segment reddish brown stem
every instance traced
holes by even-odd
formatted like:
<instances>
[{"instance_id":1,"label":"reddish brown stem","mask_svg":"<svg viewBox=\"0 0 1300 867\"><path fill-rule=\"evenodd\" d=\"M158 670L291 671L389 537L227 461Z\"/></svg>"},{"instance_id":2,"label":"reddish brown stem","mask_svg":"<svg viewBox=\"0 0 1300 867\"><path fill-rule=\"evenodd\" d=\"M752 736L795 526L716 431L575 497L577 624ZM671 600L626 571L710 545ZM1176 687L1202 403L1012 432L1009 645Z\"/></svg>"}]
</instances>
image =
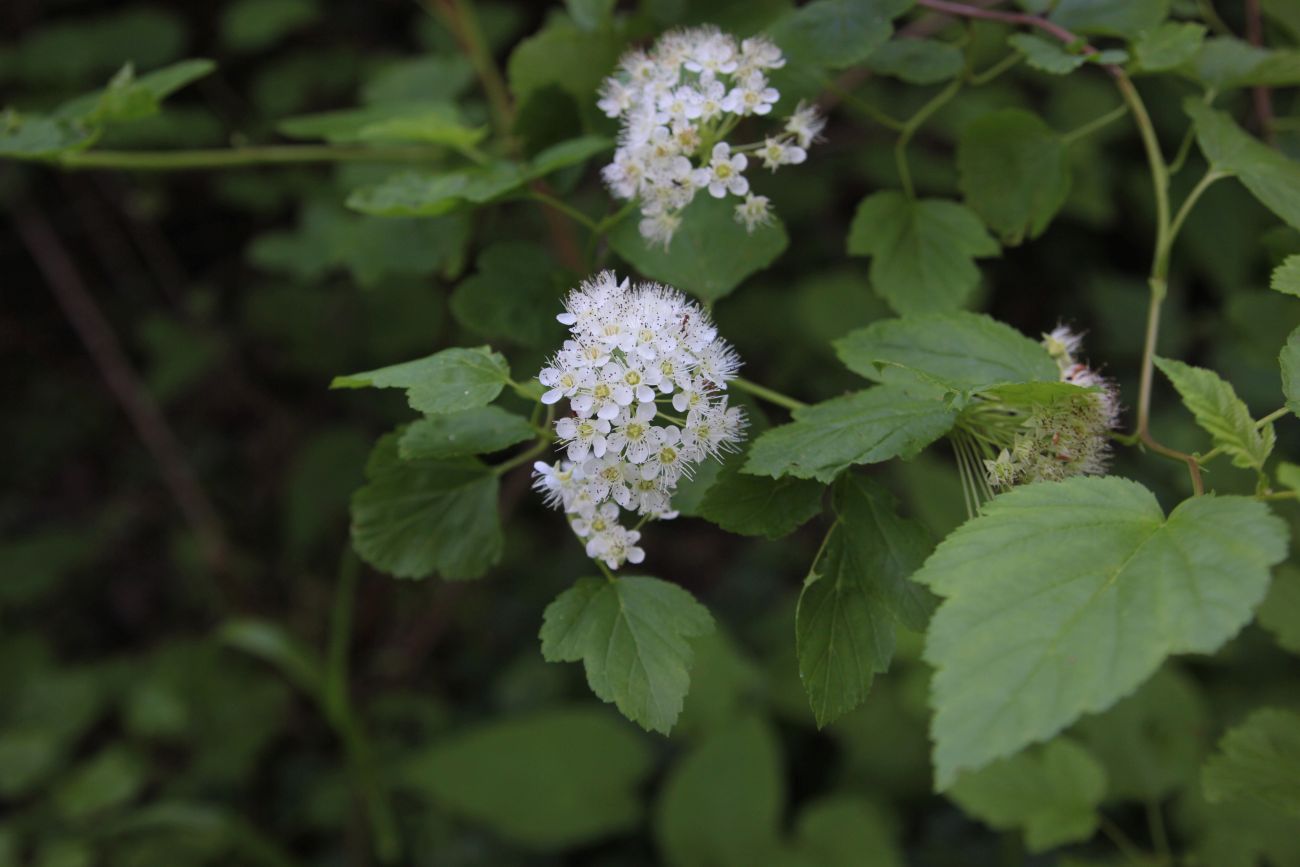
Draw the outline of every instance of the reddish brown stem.
<instances>
[{"instance_id":1,"label":"reddish brown stem","mask_svg":"<svg viewBox=\"0 0 1300 867\"><path fill-rule=\"evenodd\" d=\"M1273 112L1270 87L1263 85L1253 87L1252 93L1255 113L1261 137L1270 142L1274 143ZM1263 28L1261 10L1259 0L1245 0L1245 11L1247 39L1253 46L1263 47Z\"/></svg>"},{"instance_id":2,"label":"reddish brown stem","mask_svg":"<svg viewBox=\"0 0 1300 867\"><path fill-rule=\"evenodd\" d=\"M230 546L221 520L185 456L184 451L157 405L136 373L116 337L110 324L96 303L67 251L43 214L30 208L15 217L16 228L68 320L97 366L103 378L157 464L166 486L198 539L203 554L213 571L224 571L228 561Z\"/></svg>"}]
</instances>

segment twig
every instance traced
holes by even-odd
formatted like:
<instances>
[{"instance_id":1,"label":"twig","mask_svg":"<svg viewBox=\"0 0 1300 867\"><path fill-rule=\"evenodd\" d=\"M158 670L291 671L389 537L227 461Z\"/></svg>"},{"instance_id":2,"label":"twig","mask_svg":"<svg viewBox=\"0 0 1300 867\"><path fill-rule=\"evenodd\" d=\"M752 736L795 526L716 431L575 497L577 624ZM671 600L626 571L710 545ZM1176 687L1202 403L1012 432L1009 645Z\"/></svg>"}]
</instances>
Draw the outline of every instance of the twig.
<instances>
[{"instance_id":1,"label":"twig","mask_svg":"<svg viewBox=\"0 0 1300 867\"><path fill-rule=\"evenodd\" d=\"M224 571L229 561L230 546L223 523L189 463L180 444L159 408L132 367L108 321L93 299L71 258L46 218L39 210L30 207L13 218L18 232L69 322L96 364L103 378L157 464L167 487L199 541L204 556L213 571Z\"/></svg>"},{"instance_id":2,"label":"twig","mask_svg":"<svg viewBox=\"0 0 1300 867\"><path fill-rule=\"evenodd\" d=\"M1271 89L1266 85L1256 85L1252 91L1255 113L1261 136L1272 145L1275 140L1273 121L1274 117L1271 96ZM1244 6L1246 23L1247 39L1255 47L1263 47L1263 29L1261 11L1259 0L1245 0Z\"/></svg>"}]
</instances>

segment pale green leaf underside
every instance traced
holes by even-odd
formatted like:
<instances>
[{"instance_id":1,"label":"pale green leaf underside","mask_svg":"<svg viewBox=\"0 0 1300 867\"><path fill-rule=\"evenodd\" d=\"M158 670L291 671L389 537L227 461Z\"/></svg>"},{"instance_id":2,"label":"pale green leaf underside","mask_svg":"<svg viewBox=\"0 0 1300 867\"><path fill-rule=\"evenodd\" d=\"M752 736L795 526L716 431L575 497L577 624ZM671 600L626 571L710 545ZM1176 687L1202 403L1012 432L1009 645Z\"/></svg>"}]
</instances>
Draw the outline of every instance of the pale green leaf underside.
<instances>
[{"instance_id":1,"label":"pale green leaf underside","mask_svg":"<svg viewBox=\"0 0 1300 867\"><path fill-rule=\"evenodd\" d=\"M899 190L874 193L859 204L848 235L848 254L871 257L870 279L877 292L898 312L905 315L945 311L960 306L980 281L974 258L996 256L1000 247L986 231L978 216L964 205L945 200L912 200Z\"/></svg>"},{"instance_id":2,"label":"pale green leaf underside","mask_svg":"<svg viewBox=\"0 0 1300 867\"><path fill-rule=\"evenodd\" d=\"M1059 376L1057 365L1040 343L985 315L961 311L884 320L852 332L834 343L837 355L850 370L871 380L901 383L915 381L914 371L955 390L970 391L996 384L1036 381L1056 381Z\"/></svg>"},{"instance_id":3,"label":"pale green leaf underside","mask_svg":"<svg viewBox=\"0 0 1300 867\"><path fill-rule=\"evenodd\" d=\"M494 452L533 438L537 433L526 419L495 406L485 406L447 414L433 415L411 423L400 436L399 453L402 460L421 459L441 459Z\"/></svg>"},{"instance_id":4,"label":"pale green leaf underside","mask_svg":"<svg viewBox=\"0 0 1300 867\"><path fill-rule=\"evenodd\" d=\"M794 421L765 432L754 443L742 472L778 478L787 475L829 482L850 465L876 463L898 457L911 457L949 431L956 420L956 411L943 400L913 397L893 385L883 385L802 408L793 413Z\"/></svg>"},{"instance_id":5,"label":"pale green leaf underside","mask_svg":"<svg viewBox=\"0 0 1300 867\"><path fill-rule=\"evenodd\" d=\"M1220 743L1218 752L1207 761L1203 775L1203 784L1207 799L1212 802L1242 799L1300 817L1300 714L1278 709L1263 709L1252 714L1245 722L1229 731Z\"/></svg>"},{"instance_id":6,"label":"pale green leaf underside","mask_svg":"<svg viewBox=\"0 0 1300 867\"><path fill-rule=\"evenodd\" d=\"M1192 412L1199 426L1210 433L1216 446L1221 447L1231 456L1235 465L1261 470L1274 444L1274 433L1271 425L1257 429L1248 409L1236 394L1232 386L1212 371L1191 366L1176 360L1157 358L1155 363L1174 385L1186 407Z\"/></svg>"},{"instance_id":7,"label":"pale green leaf underside","mask_svg":"<svg viewBox=\"0 0 1300 867\"><path fill-rule=\"evenodd\" d=\"M426 413L448 413L485 405L495 399L509 379L509 371L504 357L485 346L474 348L451 348L423 358L374 370L336 377L331 384L331 388L401 388L406 390L408 402L413 409Z\"/></svg>"},{"instance_id":8,"label":"pale green leaf underside","mask_svg":"<svg viewBox=\"0 0 1300 867\"><path fill-rule=\"evenodd\" d=\"M655 578L630 576L611 581L601 578L583 578L557 598L546 609L540 634L543 657L548 661L583 662L590 688L601 700L614 703L623 714L646 729L667 734L679 716L689 685L693 652L690 640L709 633L715 627L708 611L681 587Z\"/></svg>"},{"instance_id":9,"label":"pale green leaf underside","mask_svg":"<svg viewBox=\"0 0 1300 867\"><path fill-rule=\"evenodd\" d=\"M602 709L561 708L507 718L446 736L423 750L405 757L398 771L401 787L426 794L433 802L455 815L486 826L507 839L538 849L557 850L581 844L635 827L643 812L638 789L652 768L652 758L642 735Z\"/></svg>"},{"instance_id":10,"label":"pale green leaf underside","mask_svg":"<svg viewBox=\"0 0 1300 867\"><path fill-rule=\"evenodd\" d=\"M1000 760L978 771L963 773L948 793L963 809L998 830L1022 829L1027 847L1031 852L1040 852L1068 843L1087 840L1095 833L1099 823L1098 807L1106 790L1106 771L1085 748L1069 738L1058 738L1042 747L1033 747L1012 757Z\"/></svg>"},{"instance_id":11,"label":"pale green leaf underside","mask_svg":"<svg viewBox=\"0 0 1300 867\"><path fill-rule=\"evenodd\" d=\"M1287 408L1294 414L1300 417L1300 327L1290 334L1279 354L1279 363L1281 374L1282 388Z\"/></svg>"},{"instance_id":12,"label":"pale green leaf underside","mask_svg":"<svg viewBox=\"0 0 1300 867\"><path fill-rule=\"evenodd\" d=\"M1138 686L1172 653L1212 653L1246 624L1267 590L1270 567L1286 557L1287 530L1262 502L1239 497L1202 496L1182 503L1166 519L1153 495L1135 482L1109 476L1034 484L1000 495L941 544L914 578L945 598L930 623L925 657L937 668L932 687L934 755L938 789L948 788L962 769L975 769L1051 737L1085 713L1101 712Z\"/></svg>"},{"instance_id":13,"label":"pale green leaf underside","mask_svg":"<svg viewBox=\"0 0 1300 867\"><path fill-rule=\"evenodd\" d=\"M1295 254L1290 256L1272 272L1270 284L1272 289L1282 293L1300 297L1300 254Z\"/></svg>"},{"instance_id":14,"label":"pale green leaf underside","mask_svg":"<svg viewBox=\"0 0 1300 867\"><path fill-rule=\"evenodd\" d=\"M818 726L825 726L864 701L876 673L887 671L894 652L896 622L918 631L924 628L934 600L924 589L908 580L932 547L929 536L921 526L898 516L894 499L882 488L864 477L850 474L837 483L834 497L836 520L804 583L796 614L796 646L800 675Z\"/></svg>"}]
</instances>

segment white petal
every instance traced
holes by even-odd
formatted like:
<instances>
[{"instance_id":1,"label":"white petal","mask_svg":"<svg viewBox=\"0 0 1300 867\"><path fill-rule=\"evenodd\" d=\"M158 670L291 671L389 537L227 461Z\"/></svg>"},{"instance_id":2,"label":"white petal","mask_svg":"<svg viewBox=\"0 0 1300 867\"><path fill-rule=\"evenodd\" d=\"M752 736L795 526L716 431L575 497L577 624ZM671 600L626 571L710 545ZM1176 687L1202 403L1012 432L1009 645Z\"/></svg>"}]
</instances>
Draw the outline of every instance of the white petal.
<instances>
[{"instance_id":1,"label":"white petal","mask_svg":"<svg viewBox=\"0 0 1300 867\"><path fill-rule=\"evenodd\" d=\"M567 312L556 315L556 320L565 325L572 325L577 322L577 318L575 314Z\"/></svg>"},{"instance_id":2,"label":"white petal","mask_svg":"<svg viewBox=\"0 0 1300 867\"><path fill-rule=\"evenodd\" d=\"M563 390L559 388L554 388L545 392L541 397L541 402L546 405L556 404L563 397Z\"/></svg>"}]
</instances>

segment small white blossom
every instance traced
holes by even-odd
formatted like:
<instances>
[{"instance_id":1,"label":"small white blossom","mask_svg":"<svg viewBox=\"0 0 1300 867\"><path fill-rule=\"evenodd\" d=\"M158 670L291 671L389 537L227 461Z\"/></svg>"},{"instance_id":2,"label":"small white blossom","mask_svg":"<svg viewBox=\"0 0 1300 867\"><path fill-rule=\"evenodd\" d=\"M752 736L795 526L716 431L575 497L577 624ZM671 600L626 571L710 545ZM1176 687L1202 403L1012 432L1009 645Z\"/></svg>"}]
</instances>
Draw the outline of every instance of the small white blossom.
<instances>
[{"instance_id":1,"label":"small white blossom","mask_svg":"<svg viewBox=\"0 0 1300 867\"><path fill-rule=\"evenodd\" d=\"M639 231L648 243L668 247L681 222L681 214L701 189L718 198L749 196L750 184L744 173L752 165L743 152L763 148L764 166L772 170L805 161L806 151L824 125L813 109L800 106L782 130L738 149L722 138L743 118L769 116L781 94L769 84L768 73L786 64L779 46L759 35L740 41L712 26L667 32L648 50L633 50L622 57L614 74L602 84L597 105L604 114L620 121L619 143L612 161L602 169L602 178L615 197L640 203ZM735 209L735 219L751 230L772 218L767 198L758 196Z\"/></svg>"},{"instance_id":2,"label":"small white blossom","mask_svg":"<svg viewBox=\"0 0 1300 867\"><path fill-rule=\"evenodd\" d=\"M553 430L565 449L566 461L534 464L534 485L551 507L565 510L575 533L585 541L587 554L614 569L644 559L639 533L619 523L623 509L643 520L672 518L671 499L679 479L690 476L694 464L735 449L747 425L742 410L726 405L725 382L734 377L740 362L734 350L720 338L706 311L672 288L651 284L632 286L607 272L583 284L566 298L559 320L569 326L571 337L537 375L547 389L542 399L551 405L567 399L570 413L556 420ZM660 409L670 403L685 419L663 417Z\"/></svg>"}]
</instances>

